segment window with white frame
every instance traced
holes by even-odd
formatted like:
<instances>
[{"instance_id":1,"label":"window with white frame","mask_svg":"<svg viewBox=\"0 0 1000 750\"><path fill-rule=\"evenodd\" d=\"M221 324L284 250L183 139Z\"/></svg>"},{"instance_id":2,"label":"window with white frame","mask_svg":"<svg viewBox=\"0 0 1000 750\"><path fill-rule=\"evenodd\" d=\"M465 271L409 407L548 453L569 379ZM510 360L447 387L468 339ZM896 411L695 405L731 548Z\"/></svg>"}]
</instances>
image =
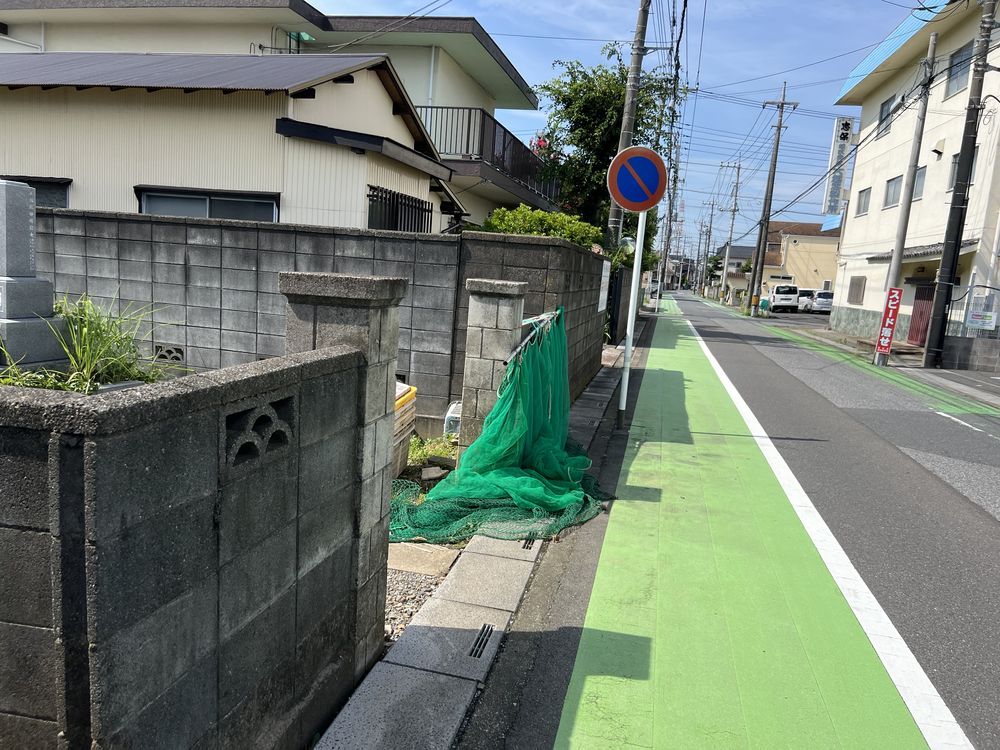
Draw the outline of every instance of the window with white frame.
<instances>
[{"instance_id":1,"label":"window with white frame","mask_svg":"<svg viewBox=\"0 0 1000 750\"><path fill-rule=\"evenodd\" d=\"M944 97L947 98L965 89L968 83L973 51L973 42L969 42L950 55Z\"/></svg>"},{"instance_id":2,"label":"window with white frame","mask_svg":"<svg viewBox=\"0 0 1000 750\"><path fill-rule=\"evenodd\" d=\"M231 219L264 222L276 222L278 218L278 207L276 198L249 194L204 192L182 190L178 191L166 189L139 190L140 212L146 214L200 218Z\"/></svg>"},{"instance_id":3,"label":"window with white frame","mask_svg":"<svg viewBox=\"0 0 1000 750\"><path fill-rule=\"evenodd\" d=\"M900 198L903 178L901 175L887 180L883 205L883 208L889 208L898 205Z\"/></svg>"},{"instance_id":4,"label":"window with white frame","mask_svg":"<svg viewBox=\"0 0 1000 750\"><path fill-rule=\"evenodd\" d=\"M871 188L867 188L858 192L856 209L855 214L857 217L868 213L870 200Z\"/></svg>"},{"instance_id":5,"label":"window with white frame","mask_svg":"<svg viewBox=\"0 0 1000 750\"><path fill-rule=\"evenodd\" d=\"M958 165L960 154L957 153L952 156L948 187L948 192L954 189L957 178ZM978 145L974 150L972 164L969 181L970 186L974 184L978 157Z\"/></svg>"},{"instance_id":6,"label":"window with white frame","mask_svg":"<svg viewBox=\"0 0 1000 750\"><path fill-rule=\"evenodd\" d=\"M911 200L914 201L922 199L926 174L926 165L916 170L914 182L913 192Z\"/></svg>"},{"instance_id":7,"label":"window with white frame","mask_svg":"<svg viewBox=\"0 0 1000 750\"><path fill-rule=\"evenodd\" d=\"M896 95L891 96L880 105L876 137L879 138L889 133L891 129L891 121L892 113L896 100Z\"/></svg>"}]
</instances>

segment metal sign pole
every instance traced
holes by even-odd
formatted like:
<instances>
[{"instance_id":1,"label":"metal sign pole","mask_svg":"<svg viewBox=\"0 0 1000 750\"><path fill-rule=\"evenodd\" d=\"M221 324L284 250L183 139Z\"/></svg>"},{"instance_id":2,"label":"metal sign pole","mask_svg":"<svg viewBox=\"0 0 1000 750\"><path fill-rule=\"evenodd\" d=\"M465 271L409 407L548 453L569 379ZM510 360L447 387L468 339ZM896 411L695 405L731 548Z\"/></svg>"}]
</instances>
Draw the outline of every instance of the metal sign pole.
<instances>
[{"instance_id":1,"label":"metal sign pole","mask_svg":"<svg viewBox=\"0 0 1000 750\"><path fill-rule=\"evenodd\" d=\"M616 422L618 429L623 429L624 425L628 391L630 364L632 356L634 335L642 273L642 260L647 217L647 210L639 213L636 245L633 260L632 284L630 296L624 357L623 372L620 390L620 399Z\"/></svg>"}]
</instances>

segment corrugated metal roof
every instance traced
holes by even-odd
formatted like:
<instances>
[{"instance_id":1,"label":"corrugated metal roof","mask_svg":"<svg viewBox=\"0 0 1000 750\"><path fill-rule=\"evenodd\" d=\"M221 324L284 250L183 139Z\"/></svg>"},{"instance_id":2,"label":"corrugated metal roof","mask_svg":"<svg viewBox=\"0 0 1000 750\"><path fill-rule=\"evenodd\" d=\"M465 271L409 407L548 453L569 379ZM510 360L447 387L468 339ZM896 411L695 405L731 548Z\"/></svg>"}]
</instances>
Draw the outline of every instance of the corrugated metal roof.
<instances>
[{"instance_id":1,"label":"corrugated metal roof","mask_svg":"<svg viewBox=\"0 0 1000 750\"><path fill-rule=\"evenodd\" d=\"M873 72L901 48L916 34L929 23L933 22L934 16L923 11L913 11L876 47L855 67L845 81L838 97L838 101L847 96L862 80ZM925 7L936 14L955 0L940 0L936 2L926 2Z\"/></svg>"},{"instance_id":2,"label":"corrugated metal roof","mask_svg":"<svg viewBox=\"0 0 1000 750\"><path fill-rule=\"evenodd\" d=\"M92 86L99 87L295 91L375 65L386 60L384 55L311 54L305 55L220 55L62 52L33 53L0 54L0 86Z\"/></svg>"}]
</instances>

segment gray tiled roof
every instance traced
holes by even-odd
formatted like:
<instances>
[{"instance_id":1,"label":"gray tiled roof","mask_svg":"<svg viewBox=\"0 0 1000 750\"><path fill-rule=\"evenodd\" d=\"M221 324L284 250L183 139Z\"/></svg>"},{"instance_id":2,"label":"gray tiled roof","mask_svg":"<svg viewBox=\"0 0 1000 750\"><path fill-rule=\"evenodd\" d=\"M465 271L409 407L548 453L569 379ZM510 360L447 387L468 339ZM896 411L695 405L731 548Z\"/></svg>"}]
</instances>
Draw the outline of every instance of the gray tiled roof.
<instances>
[{"instance_id":1,"label":"gray tiled roof","mask_svg":"<svg viewBox=\"0 0 1000 750\"><path fill-rule=\"evenodd\" d=\"M932 258L943 253L943 242L925 245L904 248L903 255L903 260L908 260L926 258ZM870 263L877 263L890 262L892 255L891 251L868 256L867 261ZM962 253L974 250L979 241L978 237L977 239L966 239L962 241L959 252Z\"/></svg>"},{"instance_id":2,"label":"gray tiled roof","mask_svg":"<svg viewBox=\"0 0 1000 750\"><path fill-rule=\"evenodd\" d=\"M0 54L0 86L86 86L101 87L283 91L294 92L385 61L384 55L223 55L63 52L33 53Z\"/></svg>"}]
</instances>

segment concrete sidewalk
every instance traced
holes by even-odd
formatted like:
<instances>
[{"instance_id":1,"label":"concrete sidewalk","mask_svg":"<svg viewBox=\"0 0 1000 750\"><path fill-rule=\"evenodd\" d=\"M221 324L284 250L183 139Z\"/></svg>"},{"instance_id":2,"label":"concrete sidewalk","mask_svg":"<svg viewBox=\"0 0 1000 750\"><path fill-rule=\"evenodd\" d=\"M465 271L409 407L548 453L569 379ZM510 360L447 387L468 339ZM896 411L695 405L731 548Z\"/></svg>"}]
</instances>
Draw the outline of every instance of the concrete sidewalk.
<instances>
[{"instance_id":1,"label":"concrete sidewalk","mask_svg":"<svg viewBox=\"0 0 1000 750\"><path fill-rule=\"evenodd\" d=\"M594 748L635 746L653 748L739 747L927 747L925 739L744 420L673 301L663 301L670 314L658 320L629 435L629 445L565 702L556 747Z\"/></svg>"}]
</instances>

